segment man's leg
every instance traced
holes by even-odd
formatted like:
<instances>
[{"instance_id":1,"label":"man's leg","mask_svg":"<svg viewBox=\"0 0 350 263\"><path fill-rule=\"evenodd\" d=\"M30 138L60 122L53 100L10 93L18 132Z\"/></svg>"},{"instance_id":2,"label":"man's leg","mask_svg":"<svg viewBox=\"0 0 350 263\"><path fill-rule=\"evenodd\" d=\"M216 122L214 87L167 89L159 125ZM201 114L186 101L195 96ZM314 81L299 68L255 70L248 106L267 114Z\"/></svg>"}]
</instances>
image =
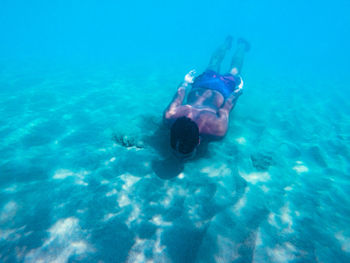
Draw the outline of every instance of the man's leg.
<instances>
[{"instance_id":1,"label":"man's leg","mask_svg":"<svg viewBox=\"0 0 350 263\"><path fill-rule=\"evenodd\" d=\"M249 51L250 47L250 45L245 39L241 38L239 39L238 40L238 45L235 53L232 59L230 73L233 75L239 75L241 72L243 64L244 57L246 52Z\"/></svg>"},{"instance_id":2,"label":"man's leg","mask_svg":"<svg viewBox=\"0 0 350 263\"><path fill-rule=\"evenodd\" d=\"M218 72L220 72L220 67L223 60L228 49L229 50L231 48L232 44L232 40L233 40L232 36L227 36L224 43L216 50L215 51L212 55L208 66L207 69L212 70Z\"/></svg>"}]
</instances>

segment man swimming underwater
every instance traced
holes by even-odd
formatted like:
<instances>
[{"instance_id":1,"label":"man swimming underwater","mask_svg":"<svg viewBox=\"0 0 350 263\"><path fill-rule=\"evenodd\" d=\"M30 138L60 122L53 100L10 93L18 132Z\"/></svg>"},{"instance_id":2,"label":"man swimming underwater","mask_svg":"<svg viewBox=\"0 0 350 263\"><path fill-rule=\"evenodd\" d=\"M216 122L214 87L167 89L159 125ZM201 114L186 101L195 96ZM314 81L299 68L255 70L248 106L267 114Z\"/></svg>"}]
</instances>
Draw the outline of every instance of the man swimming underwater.
<instances>
[{"instance_id":1,"label":"man swimming underwater","mask_svg":"<svg viewBox=\"0 0 350 263\"><path fill-rule=\"evenodd\" d=\"M172 101L164 113L164 120L171 128L170 142L175 155L182 159L188 159L195 155L197 147L203 138L211 140L223 138L228 130L229 114L234 107L238 98L242 94L243 82L240 73L242 68L244 56L250 47L248 42L242 38L237 40L237 48L231 63L231 70L227 73L223 75L219 73L221 64L227 51L232 47L232 37L228 36L223 44L213 53L206 71L198 77L194 77L196 71L192 70L186 75L184 81L179 87ZM188 94L186 104L182 105L186 95L186 89L189 84L193 84Z\"/></svg>"}]
</instances>

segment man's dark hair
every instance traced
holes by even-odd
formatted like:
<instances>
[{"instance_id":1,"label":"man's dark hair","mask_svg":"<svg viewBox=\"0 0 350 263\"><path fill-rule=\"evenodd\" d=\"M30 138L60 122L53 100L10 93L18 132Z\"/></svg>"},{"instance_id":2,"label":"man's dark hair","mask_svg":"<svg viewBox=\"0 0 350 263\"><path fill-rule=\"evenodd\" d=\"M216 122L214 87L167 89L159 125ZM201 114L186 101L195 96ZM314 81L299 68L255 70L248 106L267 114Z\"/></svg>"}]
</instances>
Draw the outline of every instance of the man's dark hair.
<instances>
[{"instance_id":1,"label":"man's dark hair","mask_svg":"<svg viewBox=\"0 0 350 263\"><path fill-rule=\"evenodd\" d=\"M174 123L171 128L171 147L176 150L183 154L191 153L199 143L199 130L197 124L189 118L185 117L179 117Z\"/></svg>"}]
</instances>

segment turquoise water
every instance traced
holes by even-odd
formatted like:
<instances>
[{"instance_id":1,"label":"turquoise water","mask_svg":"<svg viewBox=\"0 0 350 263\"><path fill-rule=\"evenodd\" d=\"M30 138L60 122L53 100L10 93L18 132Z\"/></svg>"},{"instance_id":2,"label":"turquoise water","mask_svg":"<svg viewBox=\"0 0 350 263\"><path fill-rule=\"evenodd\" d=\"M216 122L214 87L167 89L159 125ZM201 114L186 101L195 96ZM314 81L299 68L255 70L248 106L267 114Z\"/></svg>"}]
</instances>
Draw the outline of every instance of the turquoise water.
<instances>
[{"instance_id":1,"label":"turquoise water","mask_svg":"<svg viewBox=\"0 0 350 263\"><path fill-rule=\"evenodd\" d=\"M350 4L346 1L295 1L291 3L246 1L187 2L165 3L160 1L123 3L108 1L13 1L1 0L0 9L0 262L301 262L350 262L350 118L349 85L350 51ZM229 131L223 140L210 143L197 159L180 164L172 160L169 144L169 132L162 124L162 115L185 74L194 67L199 73L205 69L212 53L230 33L234 38L245 37L253 47L247 54L243 70L244 94L231 114ZM223 68L228 68L235 44L224 62Z\"/></svg>"}]
</instances>

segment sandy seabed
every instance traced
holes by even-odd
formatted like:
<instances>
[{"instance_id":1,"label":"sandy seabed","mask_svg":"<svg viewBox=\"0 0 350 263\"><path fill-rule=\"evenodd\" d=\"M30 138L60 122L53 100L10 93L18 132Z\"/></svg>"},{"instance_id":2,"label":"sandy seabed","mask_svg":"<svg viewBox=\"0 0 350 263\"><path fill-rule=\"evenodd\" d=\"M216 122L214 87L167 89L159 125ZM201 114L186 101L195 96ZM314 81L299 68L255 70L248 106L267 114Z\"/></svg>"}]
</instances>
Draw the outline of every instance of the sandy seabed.
<instances>
[{"instance_id":1,"label":"sandy seabed","mask_svg":"<svg viewBox=\"0 0 350 263\"><path fill-rule=\"evenodd\" d=\"M122 70L99 70L87 73L79 73L67 70L50 73L17 72L3 69L0 74L0 262L271 262L350 262L350 205L349 198L350 126L349 103L340 92L328 94L314 91L319 83L262 76L254 77L254 72L247 72L244 93L231 116L229 132L223 140L209 144L200 157L182 165L172 160L168 143L168 130L162 124L162 112L172 98L183 72L147 69L143 74Z\"/></svg>"}]
</instances>

